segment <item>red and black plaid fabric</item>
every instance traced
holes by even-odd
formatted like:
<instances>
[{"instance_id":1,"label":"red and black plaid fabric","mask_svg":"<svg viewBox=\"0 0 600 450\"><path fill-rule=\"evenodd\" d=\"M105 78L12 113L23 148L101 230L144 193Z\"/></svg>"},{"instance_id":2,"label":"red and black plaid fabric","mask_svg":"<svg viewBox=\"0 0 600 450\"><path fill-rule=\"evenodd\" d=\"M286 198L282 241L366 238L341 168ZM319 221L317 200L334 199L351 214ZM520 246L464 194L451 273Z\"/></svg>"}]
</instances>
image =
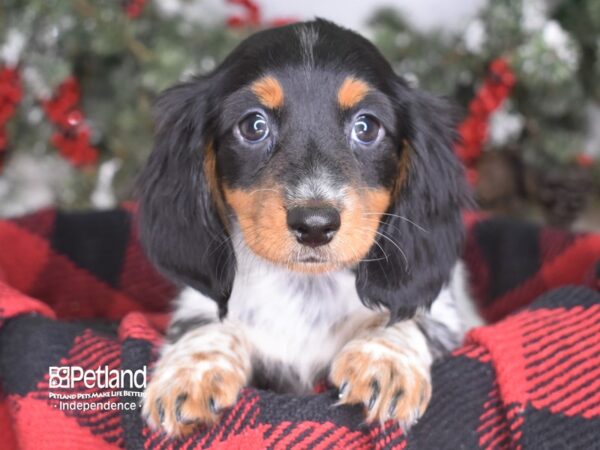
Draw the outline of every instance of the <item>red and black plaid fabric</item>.
<instances>
[{"instance_id":1,"label":"red and black plaid fabric","mask_svg":"<svg viewBox=\"0 0 600 450\"><path fill-rule=\"evenodd\" d=\"M494 324L471 331L463 347L433 366L433 397L428 411L407 436L393 423L377 426L364 424L360 407L333 407L336 397L332 389L302 398L246 388L236 406L225 413L217 427L200 429L187 439L176 442L146 428L137 411L119 410L116 406L139 399L132 393L110 396L111 390L89 389L82 385L60 390L62 394L98 394L85 402L104 403L106 408L85 411L60 409L59 401L49 397L49 366L105 367L134 370L153 365L167 320L168 301L176 290L153 270L143 255L136 238L133 209L126 207L106 212L66 213L49 210L0 223L0 449L188 449L207 448L232 449L393 449L600 448L600 235L573 234L500 219L476 217L467 218L469 233L466 255L481 313Z\"/></svg>"}]
</instances>

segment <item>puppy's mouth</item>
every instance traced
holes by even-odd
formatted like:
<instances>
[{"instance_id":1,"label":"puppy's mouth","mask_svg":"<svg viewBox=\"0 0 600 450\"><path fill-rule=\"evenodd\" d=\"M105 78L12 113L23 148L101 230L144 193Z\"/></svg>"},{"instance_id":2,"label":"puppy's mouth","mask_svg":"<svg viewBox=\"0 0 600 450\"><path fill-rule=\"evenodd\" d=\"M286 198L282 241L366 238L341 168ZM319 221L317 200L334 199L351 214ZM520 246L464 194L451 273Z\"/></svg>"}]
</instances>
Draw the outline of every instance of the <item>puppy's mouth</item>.
<instances>
[{"instance_id":1,"label":"puppy's mouth","mask_svg":"<svg viewBox=\"0 0 600 450\"><path fill-rule=\"evenodd\" d=\"M356 261L346 261L342 260L334 249L330 248L331 244L317 248L311 248L303 246L297 247L292 251L288 260L287 264L290 269L305 272L324 272L332 270L336 270L353 265Z\"/></svg>"},{"instance_id":2,"label":"puppy's mouth","mask_svg":"<svg viewBox=\"0 0 600 450\"><path fill-rule=\"evenodd\" d=\"M307 264L311 265L318 264L332 264L335 260L334 255L328 245L316 248L313 248L296 243L290 253L290 261L297 264Z\"/></svg>"},{"instance_id":3,"label":"puppy's mouth","mask_svg":"<svg viewBox=\"0 0 600 450\"><path fill-rule=\"evenodd\" d=\"M299 258L297 262L299 263L312 264L317 264L328 263L330 262L326 259L313 256L308 256L310 257Z\"/></svg>"},{"instance_id":4,"label":"puppy's mouth","mask_svg":"<svg viewBox=\"0 0 600 450\"><path fill-rule=\"evenodd\" d=\"M340 262L334 258L330 256L317 255L311 255L309 256L305 256L294 258L292 258L292 264L298 266L302 266L310 268L323 267L327 266L332 268L335 266L340 266Z\"/></svg>"},{"instance_id":5,"label":"puppy's mouth","mask_svg":"<svg viewBox=\"0 0 600 450\"><path fill-rule=\"evenodd\" d=\"M302 245L296 242L290 249L287 260L284 264L290 269L295 271L311 273L318 273L327 272L333 270L338 270L344 266L337 257L337 253L331 247L331 245L326 245L315 248Z\"/></svg>"}]
</instances>

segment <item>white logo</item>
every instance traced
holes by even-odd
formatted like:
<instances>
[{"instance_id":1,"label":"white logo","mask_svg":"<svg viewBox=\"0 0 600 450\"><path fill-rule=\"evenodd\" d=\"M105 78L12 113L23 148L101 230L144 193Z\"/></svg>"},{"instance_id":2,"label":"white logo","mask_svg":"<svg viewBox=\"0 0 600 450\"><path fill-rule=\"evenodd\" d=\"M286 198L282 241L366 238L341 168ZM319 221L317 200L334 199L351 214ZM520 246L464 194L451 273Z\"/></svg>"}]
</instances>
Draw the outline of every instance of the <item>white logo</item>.
<instances>
[{"instance_id":1,"label":"white logo","mask_svg":"<svg viewBox=\"0 0 600 450\"><path fill-rule=\"evenodd\" d=\"M86 370L78 366L51 366L49 369L49 388L72 388L78 383L82 382L85 387L90 389L95 388L105 389L109 388L114 389L145 389L147 379L146 366L135 371L128 369L111 369L107 366L99 367L95 370L90 369Z\"/></svg>"},{"instance_id":2,"label":"white logo","mask_svg":"<svg viewBox=\"0 0 600 450\"><path fill-rule=\"evenodd\" d=\"M49 374L50 378L49 383L50 388L64 388L73 387L70 384L70 367L57 367L53 366L49 368Z\"/></svg>"}]
</instances>

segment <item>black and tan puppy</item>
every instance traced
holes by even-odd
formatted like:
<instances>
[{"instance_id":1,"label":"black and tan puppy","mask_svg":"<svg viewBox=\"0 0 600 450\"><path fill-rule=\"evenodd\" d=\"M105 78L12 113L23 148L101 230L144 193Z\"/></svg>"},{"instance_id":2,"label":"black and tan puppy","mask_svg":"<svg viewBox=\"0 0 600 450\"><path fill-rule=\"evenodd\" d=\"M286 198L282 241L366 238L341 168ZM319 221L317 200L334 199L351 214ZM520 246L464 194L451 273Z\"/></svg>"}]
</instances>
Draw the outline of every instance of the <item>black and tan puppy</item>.
<instances>
[{"instance_id":1,"label":"black and tan puppy","mask_svg":"<svg viewBox=\"0 0 600 450\"><path fill-rule=\"evenodd\" d=\"M460 208L465 197L460 166L453 154L454 132L445 103L406 85L372 44L357 34L321 20L259 32L243 42L211 73L167 90L158 100L156 144L141 178L140 218L142 239L151 258L161 270L186 287L179 296L166 343L146 392L143 411L150 424L178 437L191 431L196 424L217 421L221 410L234 404L241 388L249 384L285 392L308 393L316 382L327 377L339 390L339 404L363 403L368 421L395 419L407 429L424 413L432 393L430 367L434 358L457 343L461 329L453 306L453 296L461 287L459 259L463 237Z\"/></svg>"}]
</instances>

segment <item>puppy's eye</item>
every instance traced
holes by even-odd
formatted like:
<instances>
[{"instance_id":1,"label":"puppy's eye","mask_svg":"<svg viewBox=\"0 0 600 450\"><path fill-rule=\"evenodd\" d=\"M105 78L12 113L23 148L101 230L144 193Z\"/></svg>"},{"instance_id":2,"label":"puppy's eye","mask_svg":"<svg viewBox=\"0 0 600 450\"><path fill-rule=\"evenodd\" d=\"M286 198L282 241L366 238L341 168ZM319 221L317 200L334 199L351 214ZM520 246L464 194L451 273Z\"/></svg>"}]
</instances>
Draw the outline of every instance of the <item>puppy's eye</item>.
<instances>
[{"instance_id":1,"label":"puppy's eye","mask_svg":"<svg viewBox=\"0 0 600 450\"><path fill-rule=\"evenodd\" d=\"M369 144L374 142L378 137L381 130L381 126L377 119L370 115L361 115L356 120L353 126L351 135L352 139L362 144Z\"/></svg>"},{"instance_id":2,"label":"puppy's eye","mask_svg":"<svg viewBox=\"0 0 600 450\"><path fill-rule=\"evenodd\" d=\"M251 113L241 120L238 126L241 136L247 141L254 143L264 140L269 135L269 129L267 120L261 113Z\"/></svg>"}]
</instances>

